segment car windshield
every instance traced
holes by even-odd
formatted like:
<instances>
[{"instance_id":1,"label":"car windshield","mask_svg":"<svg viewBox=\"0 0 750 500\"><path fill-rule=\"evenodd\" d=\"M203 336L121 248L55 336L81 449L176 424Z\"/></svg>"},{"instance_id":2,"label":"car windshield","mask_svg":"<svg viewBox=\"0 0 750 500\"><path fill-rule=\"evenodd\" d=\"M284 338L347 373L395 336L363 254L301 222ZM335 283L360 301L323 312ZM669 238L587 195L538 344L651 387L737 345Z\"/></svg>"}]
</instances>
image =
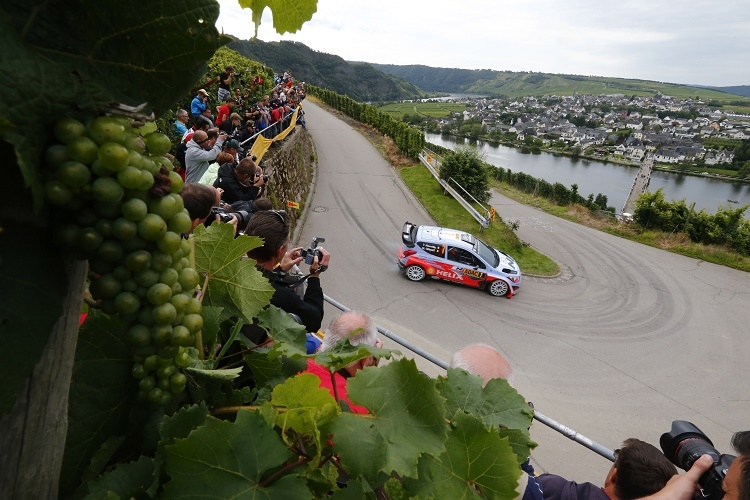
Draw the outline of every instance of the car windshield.
<instances>
[{"instance_id":1,"label":"car windshield","mask_svg":"<svg viewBox=\"0 0 750 500\"><path fill-rule=\"evenodd\" d=\"M490 247L482 241L477 238L477 242L474 249L485 262L489 263L492 267L496 267L499 263L499 258L495 251Z\"/></svg>"}]
</instances>

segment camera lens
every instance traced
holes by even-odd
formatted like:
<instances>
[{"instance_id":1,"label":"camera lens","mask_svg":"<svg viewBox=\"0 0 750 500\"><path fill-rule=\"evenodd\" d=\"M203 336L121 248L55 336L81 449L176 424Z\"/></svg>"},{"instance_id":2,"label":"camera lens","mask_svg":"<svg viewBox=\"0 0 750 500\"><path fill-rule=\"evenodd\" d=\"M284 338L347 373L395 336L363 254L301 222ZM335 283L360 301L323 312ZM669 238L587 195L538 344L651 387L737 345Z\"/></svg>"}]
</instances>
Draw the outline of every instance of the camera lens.
<instances>
[{"instance_id":1,"label":"camera lens","mask_svg":"<svg viewBox=\"0 0 750 500\"><path fill-rule=\"evenodd\" d=\"M673 421L671 431L662 435L660 439L660 444L663 452L668 459L677 466L685 470L690 469L694 462L704 454L710 454L717 464L720 458L720 453L714 448L712 443L709 438L689 421Z\"/></svg>"}]
</instances>

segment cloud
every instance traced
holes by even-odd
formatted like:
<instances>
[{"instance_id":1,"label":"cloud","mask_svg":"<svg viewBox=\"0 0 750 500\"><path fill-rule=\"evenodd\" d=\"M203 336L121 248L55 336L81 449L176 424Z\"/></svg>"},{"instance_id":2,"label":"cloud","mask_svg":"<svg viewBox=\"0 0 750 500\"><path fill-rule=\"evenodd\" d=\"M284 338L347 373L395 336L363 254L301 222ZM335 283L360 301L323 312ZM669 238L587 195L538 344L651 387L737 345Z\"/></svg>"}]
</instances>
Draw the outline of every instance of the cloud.
<instances>
[{"instance_id":1,"label":"cloud","mask_svg":"<svg viewBox=\"0 0 750 500\"><path fill-rule=\"evenodd\" d=\"M266 9L258 37L268 42L283 39L301 42L316 50L338 55L348 60L398 64L418 64L475 69L524 70L647 79L662 81L719 85L750 85L750 11L745 0L706 1L702 0L527 0L522 2L506 0L475 0L469 3L441 0L382 0L378 2L352 2L348 0L319 0L317 13L298 33L281 37L273 31L270 11ZM239 8L236 0L220 0L221 13L217 26L240 38L250 38L253 32L250 11Z\"/></svg>"}]
</instances>

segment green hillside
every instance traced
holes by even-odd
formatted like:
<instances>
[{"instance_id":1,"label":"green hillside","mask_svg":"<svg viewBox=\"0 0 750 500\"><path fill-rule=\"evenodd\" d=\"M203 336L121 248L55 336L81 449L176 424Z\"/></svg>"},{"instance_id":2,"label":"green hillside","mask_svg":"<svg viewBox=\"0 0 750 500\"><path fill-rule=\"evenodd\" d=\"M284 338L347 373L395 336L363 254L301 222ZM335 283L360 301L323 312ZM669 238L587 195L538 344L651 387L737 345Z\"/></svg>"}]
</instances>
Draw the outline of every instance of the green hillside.
<instances>
[{"instance_id":1,"label":"green hillside","mask_svg":"<svg viewBox=\"0 0 750 500\"><path fill-rule=\"evenodd\" d=\"M590 94L607 94L620 93L630 95L652 95L657 92L674 97L693 97L698 96L703 99L711 99L720 101L737 100L737 95L718 90L675 84L642 80L557 74L447 68L437 68L420 65L403 65L373 64L374 67L384 72L403 79L426 91L478 94L492 96L518 97L532 95L570 95L575 93Z\"/></svg>"},{"instance_id":2,"label":"green hillside","mask_svg":"<svg viewBox=\"0 0 750 500\"><path fill-rule=\"evenodd\" d=\"M236 40L227 46L248 58L262 62L279 73L289 69L297 80L332 90L362 102L375 102L423 97L425 93L410 83L393 76L386 74L367 63L350 63L338 56L314 51L303 44L289 41L273 42L265 42L257 40Z\"/></svg>"}]
</instances>

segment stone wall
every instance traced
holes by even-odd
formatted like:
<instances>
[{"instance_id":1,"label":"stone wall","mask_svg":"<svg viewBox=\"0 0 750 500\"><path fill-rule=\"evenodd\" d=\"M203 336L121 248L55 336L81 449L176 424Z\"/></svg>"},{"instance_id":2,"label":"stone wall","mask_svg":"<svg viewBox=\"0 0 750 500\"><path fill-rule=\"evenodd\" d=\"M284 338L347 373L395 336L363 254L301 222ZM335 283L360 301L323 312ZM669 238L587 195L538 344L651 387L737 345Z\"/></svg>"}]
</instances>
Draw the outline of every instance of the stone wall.
<instances>
[{"instance_id":1,"label":"stone wall","mask_svg":"<svg viewBox=\"0 0 750 500\"><path fill-rule=\"evenodd\" d=\"M288 136L280 143L274 143L260 162L265 174L269 176L268 195L272 202L274 209L282 209L287 211L293 233L301 216L313 188L316 156L310 133L299 125L293 133ZM287 201L299 202L300 208L296 209L287 207Z\"/></svg>"}]
</instances>

